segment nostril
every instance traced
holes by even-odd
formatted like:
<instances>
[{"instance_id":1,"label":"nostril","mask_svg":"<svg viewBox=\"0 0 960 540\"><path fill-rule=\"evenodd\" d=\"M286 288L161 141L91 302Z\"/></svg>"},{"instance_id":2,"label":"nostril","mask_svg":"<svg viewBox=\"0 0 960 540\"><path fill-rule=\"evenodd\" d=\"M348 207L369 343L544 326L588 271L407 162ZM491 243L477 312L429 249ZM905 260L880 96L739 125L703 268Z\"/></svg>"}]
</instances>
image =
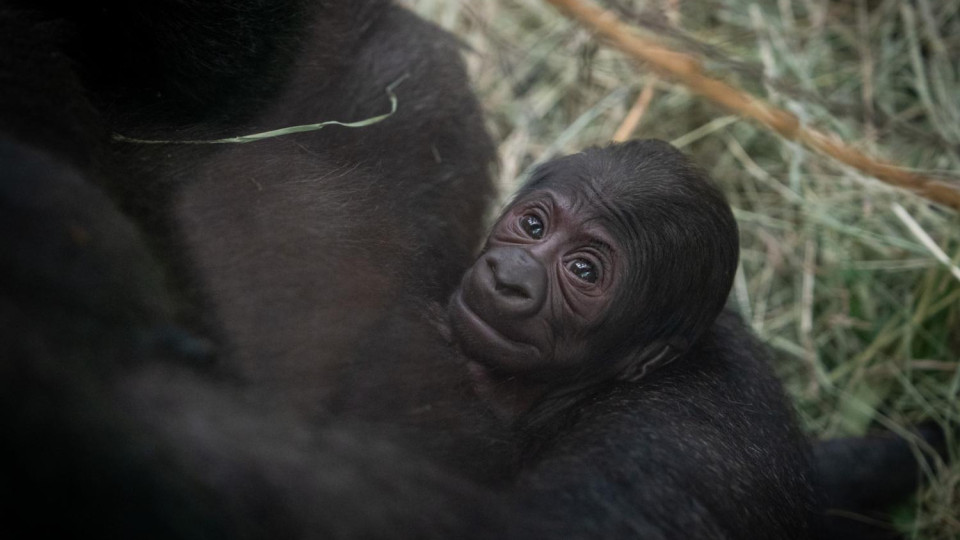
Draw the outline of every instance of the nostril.
<instances>
[{"instance_id":1,"label":"nostril","mask_svg":"<svg viewBox=\"0 0 960 540\"><path fill-rule=\"evenodd\" d=\"M504 273L507 269L513 267L504 266L504 271L498 270L498 262L495 258L491 257L486 262L491 271L493 279L494 291L504 298L529 299L531 296L528 290L524 287L522 283L518 283L511 279L513 272L508 272Z\"/></svg>"},{"instance_id":2,"label":"nostril","mask_svg":"<svg viewBox=\"0 0 960 540\"><path fill-rule=\"evenodd\" d=\"M543 271L534 258L521 249L512 247L494 249L487 253L484 262L490 270L489 274L488 289L506 308L512 311L523 310L530 306L536 305L541 299Z\"/></svg>"},{"instance_id":3,"label":"nostril","mask_svg":"<svg viewBox=\"0 0 960 540\"><path fill-rule=\"evenodd\" d=\"M510 318L525 317L539 310L547 297L547 273L544 267L534 255L520 247L512 246L501 246L490 249L485 255L483 263L489 270L475 275L481 280L476 283L483 288L484 299L491 311Z\"/></svg>"},{"instance_id":4,"label":"nostril","mask_svg":"<svg viewBox=\"0 0 960 540\"><path fill-rule=\"evenodd\" d=\"M496 280L495 285L495 291L506 297L512 297L526 300L531 298L531 296L525 288L521 286L506 284Z\"/></svg>"}]
</instances>

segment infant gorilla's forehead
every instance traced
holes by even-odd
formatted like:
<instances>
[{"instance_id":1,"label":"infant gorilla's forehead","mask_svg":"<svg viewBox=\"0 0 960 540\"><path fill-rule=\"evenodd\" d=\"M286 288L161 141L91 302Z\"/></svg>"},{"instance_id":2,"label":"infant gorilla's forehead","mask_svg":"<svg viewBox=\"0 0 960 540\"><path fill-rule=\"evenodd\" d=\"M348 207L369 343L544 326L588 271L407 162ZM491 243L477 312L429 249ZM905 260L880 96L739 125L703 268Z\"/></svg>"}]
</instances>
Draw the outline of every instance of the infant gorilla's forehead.
<instances>
[{"instance_id":1,"label":"infant gorilla's forehead","mask_svg":"<svg viewBox=\"0 0 960 540\"><path fill-rule=\"evenodd\" d=\"M684 154L667 143L656 140L636 140L625 143L590 148L579 153L552 160L536 169L518 195L518 200L532 192L544 189L565 195L579 206L584 218L597 220L627 245L658 243L662 235L681 238L690 236L690 231L716 230L716 236L726 239L737 234L725 198L706 173Z\"/></svg>"},{"instance_id":2,"label":"infant gorilla's forehead","mask_svg":"<svg viewBox=\"0 0 960 540\"><path fill-rule=\"evenodd\" d=\"M608 189L611 185L600 174L586 174L582 171L557 168L531 182L518 195L510 207L522 206L528 204L542 204L549 207L554 219L562 218L569 235L578 231L586 235L602 237L605 242L616 245L617 250L628 253L636 249L640 240L639 232L642 226L635 215L640 203L623 197L614 189Z\"/></svg>"},{"instance_id":3,"label":"infant gorilla's forehead","mask_svg":"<svg viewBox=\"0 0 960 540\"><path fill-rule=\"evenodd\" d=\"M586 178L575 182L559 183L550 182L545 184L541 184L535 189L520 193L508 209L530 205L541 206L556 217L562 216L571 223L576 224L588 229L601 228L607 229L618 220L617 216L621 213L615 200L601 190L597 184Z\"/></svg>"}]
</instances>

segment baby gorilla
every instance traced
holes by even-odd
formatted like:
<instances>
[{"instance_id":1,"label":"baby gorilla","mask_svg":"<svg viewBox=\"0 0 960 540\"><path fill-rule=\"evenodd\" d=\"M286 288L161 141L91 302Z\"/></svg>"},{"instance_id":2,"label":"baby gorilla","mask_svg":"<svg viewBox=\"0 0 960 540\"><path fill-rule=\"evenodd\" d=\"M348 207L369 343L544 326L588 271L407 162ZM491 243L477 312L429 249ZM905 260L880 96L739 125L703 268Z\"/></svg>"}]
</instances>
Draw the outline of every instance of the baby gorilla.
<instances>
[{"instance_id":1,"label":"baby gorilla","mask_svg":"<svg viewBox=\"0 0 960 540\"><path fill-rule=\"evenodd\" d=\"M603 381L640 379L653 369L679 357L712 325L728 297L738 262L738 229L727 202L712 181L683 154L663 141L644 140L591 149L541 165L494 226L480 257L464 276L448 305L453 335L468 358L475 387L502 417L515 418L541 403L576 394Z\"/></svg>"}]
</instances>

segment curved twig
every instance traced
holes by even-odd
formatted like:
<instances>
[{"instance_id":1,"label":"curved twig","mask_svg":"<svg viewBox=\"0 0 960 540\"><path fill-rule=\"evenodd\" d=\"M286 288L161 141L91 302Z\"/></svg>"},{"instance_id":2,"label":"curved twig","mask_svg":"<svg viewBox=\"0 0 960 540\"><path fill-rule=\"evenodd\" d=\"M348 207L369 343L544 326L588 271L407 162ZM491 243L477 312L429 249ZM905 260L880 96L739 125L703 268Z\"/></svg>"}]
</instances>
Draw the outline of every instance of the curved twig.
<instances>
[{"instance_id":1,"label":"curved twig","mask_svg":"<svg viewBox=\"0 0 960 540\"><path fill-rule=\"evenodd\" d=\"M565 14L604 37L614 46L636 59L646 62L658 73L681 83L697 93L745 117L753 120L787 139L797 141L817 151L890 184L911 190L937 203L960 210L960 188L940 179L916 173L882 160L873 158L842 142L838 136L803 125L796 116L728 83L706 75L700 61L694 56L666 48L652 40L637 35L631 26L621 21L614 13L606 11L587 0L546 0Z\"/></svg>"}]
</instances>

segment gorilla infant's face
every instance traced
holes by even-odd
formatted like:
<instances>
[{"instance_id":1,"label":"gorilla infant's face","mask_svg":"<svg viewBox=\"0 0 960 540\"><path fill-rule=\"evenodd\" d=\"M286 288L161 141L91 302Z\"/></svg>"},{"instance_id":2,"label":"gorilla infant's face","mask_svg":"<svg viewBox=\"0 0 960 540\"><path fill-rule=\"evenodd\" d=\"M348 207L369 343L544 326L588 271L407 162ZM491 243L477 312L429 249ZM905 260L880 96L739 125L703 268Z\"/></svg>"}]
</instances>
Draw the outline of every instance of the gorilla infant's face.
<instances>
[{"instance_id":1,"label":"gorilla infant's face","mask_svg":"<svg viewBox=\"0 0 960 540\"><path fill-rule=\"evenodd\" d=\"M449 310L454 334L466 354L489 370L504 374L532 374L538 371L574 366L590 358L598 346L596 332L603 320L625 271L622 252L615 237L604 228L583 198L547 190L536 190L514 202L492 229L483 253L463 277L461 284L450 300Z\"/></svg>"}]
</instances>

